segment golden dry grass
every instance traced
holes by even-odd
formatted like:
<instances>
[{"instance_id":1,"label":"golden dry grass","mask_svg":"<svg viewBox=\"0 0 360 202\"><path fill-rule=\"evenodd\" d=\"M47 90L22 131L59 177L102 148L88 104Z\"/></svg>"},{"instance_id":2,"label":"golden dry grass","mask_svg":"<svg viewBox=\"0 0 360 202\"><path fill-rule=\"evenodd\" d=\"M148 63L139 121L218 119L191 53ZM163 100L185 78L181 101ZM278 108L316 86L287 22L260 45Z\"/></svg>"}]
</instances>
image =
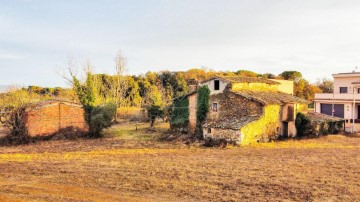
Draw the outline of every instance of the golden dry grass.
<instances>
[{"instance_id":1,"label":"golden dry grass","mask_svg":"<svg viewBox=\"0 0 360 202\"><path fill-rule=\"evenodd\" d=\"M108 131L108 138L91 140L61 141L40 142L32 145L0 148L0 200L13 201L31 200L44 201L211 201L360 201L360 138L352 138L339 135L307 140L298 140L261 144L240 148L229 148L225 149L211 148L189 147L179 144L160 143L154 138L130 138L123 134L116 137L109 137L110 132L121 133L129 127L119 126ZM134 131L132 136L145 135ZM145 127L139 131L146 132Z\"/></svg>"}]
</instances>

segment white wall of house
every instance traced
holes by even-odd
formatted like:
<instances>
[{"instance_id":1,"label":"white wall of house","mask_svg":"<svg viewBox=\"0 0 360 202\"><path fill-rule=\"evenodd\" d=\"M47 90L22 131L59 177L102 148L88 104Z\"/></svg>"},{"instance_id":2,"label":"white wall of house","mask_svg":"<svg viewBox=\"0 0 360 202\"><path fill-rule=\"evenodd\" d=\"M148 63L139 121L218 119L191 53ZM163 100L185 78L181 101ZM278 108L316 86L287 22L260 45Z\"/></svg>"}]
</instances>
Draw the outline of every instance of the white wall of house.
<instances>
[{"instance_id":1,"label":"white wall of house","mask_svg":"<svg viewBox=\"0 0 360 202\"><path fill-rule=\"evenodd\" d=\"M352 107L353 103L352 102L334 101L334 105L335 104L344 104L344 119L352 119ZM315 104L315 112L321 113L321 104L332 104L333 102L328 100L324 101L316 101ZM357 120L358 115L357 104L355 107L355 117Z\"/></svg>"},{"instance_id":2,"label":"white wall of house","mask_svg":"<svg viewBox=\"0 0 360 202\"><path fill-rule=\"evenodd\" d=\"M218 93L222 93L227 85L230 83L220 79L213 79L211 80L210 80L206 82L199 84L201 86L207 85L209 87L210 91L210 95L216 94ZM219 80L219 90L215 90L215 83L214 85L215 80Z\"/></svg>"},{"instance_id":3,"label":"white wall of house","mask_svg":"<svg viewBox=\"0 0 360 202\"><path fill-rule=\"evenodd\" d=\"M352 94L353 92L353 88L354 84L351 83L354 82L359 82L360 80L360 73L354 73L350 74L335 74L333 75L334 79L334 93L336 94L340 93L340 87L346 87L348 88L347 92ZM355 90L355 94L358 94L357 90L356 92Z\"/></svg>"}]
</instances>

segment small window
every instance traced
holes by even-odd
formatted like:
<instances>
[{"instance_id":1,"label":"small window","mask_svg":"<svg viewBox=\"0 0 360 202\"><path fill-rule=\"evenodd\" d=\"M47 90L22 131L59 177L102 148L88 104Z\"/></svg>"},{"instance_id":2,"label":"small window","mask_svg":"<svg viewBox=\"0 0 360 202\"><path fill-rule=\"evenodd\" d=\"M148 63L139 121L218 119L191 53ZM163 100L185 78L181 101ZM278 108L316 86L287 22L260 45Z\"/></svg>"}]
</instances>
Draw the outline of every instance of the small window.
<instances>
[{"instance_id":1,"label":"small window","mask_svg":"<svg viewBox=\"0 0 360 202\"><path fill-rule=\"evenodd\" d=\"M213 103L212 106L212 111L217 112L218 110L218 104L217 103Z\"/></svg>"},{"instance_id":2,"label":"small window","mask_svg":"<svg viewBox=\"0 0 360 202\"><path fill-rule=\"evenodd\" d=\"M357 91L359 95L360 93L360 88L357 88Z\"/></svg>"},{"instance_id":3,"label":"small window","mask_svg":"<svg viewBox=\"0 0 360 202\"><path fill-rule=\"evenodd\" d=\"M208 128L207 131L210 135L211 133L211 128Z\"/></svg>"},{"instance_id":4,"label":"small window","mask_svg":"<svg viewBox=\"0 0 360 202\"><path fill-rule=\"evenodd\" d=\"M218 80L214 80L214 90L219 90L220 88L220 81Z\"/></svg>"},{"instance_id":5,"label":"small window","mask_svg":"<svg viewBox=\"0 0 360 202\"><path fill-rule=\"evenodd\" d=\"M348 88L346 87L340 87L340 93L347 93Z\"/></svg>"}]
</instances>

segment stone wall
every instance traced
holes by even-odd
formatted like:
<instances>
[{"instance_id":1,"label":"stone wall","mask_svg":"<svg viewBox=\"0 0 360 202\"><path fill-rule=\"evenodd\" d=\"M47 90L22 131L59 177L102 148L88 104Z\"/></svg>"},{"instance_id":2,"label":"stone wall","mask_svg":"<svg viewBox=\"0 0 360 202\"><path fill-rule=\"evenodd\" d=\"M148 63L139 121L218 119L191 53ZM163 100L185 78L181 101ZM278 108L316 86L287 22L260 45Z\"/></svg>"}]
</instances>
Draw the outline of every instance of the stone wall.
<instances>
[{"instance_id":1,"label":"stone wall","mask_svg":"<svg viewBox=\"0 0 360 202\"><path fill-rule=\"evenodd\" d=\"M197 102L197 93L195 93L189 96L189 118L188 133L191 134L195 134L196 128L196 120Z\"/></svg>"},{"instance_id":2,"label":"stone wall","mask_svg":"<svg viewBox=\"0 0 360 202\"><path fill-rule=\"evenodd\" d=\"M226 139L226 140L235 142L239 144L241 143L242 138L241 134L239 130L224 129L216 128L207 128L209 129L204 129L204 138L222 139Z\"/></svg>"},{"instance_id":3,"label":"stone wall","mask_svg":"<svg viewBox=\"0 0 360 202\"><path fill-rule=\"evenodd\" d=\"M199 84L199 86L202 86L207 85L210 90L210 95L219 94L217 93L222 93L226 88L229 83L230 82L227 82L221 79L212 79L212 80ZM214 88L214 84L215 80L219 80L219 90L215 90Z\"/></svg>"},{"instance_id":4,"label":"stone wall","mask_svg":"<svg viewBox=\"0 0 360 202\"><path fill-rule=\"evenodd\" d=\"M236 120L241 120L246 122L246 119L251 117L262 116L262 105L258 102L243 97L234 93L228 91L220 94L210 95L210 109L207 118L208 123L219 121L223 122L226 124L232 125ZM217 108L218 108L217 112L213 111L212 107L213 103L217 103ZM241 126L241 123L237 124ZM236 128L231 128L234 129Z\"/></svg>"},{"instance_id":5,"label":"stone wall","mask_svg":"<svg viewBox=\"0 0 360 202\"><path fill-rule=\"evenodd\" d=\"M282 127L280 119L281 117L281 106L279 105L265 105L263 114L261 118L241 128L241 133L244 137L241 143L243 145L247 145L253 143L267 141L270 139L276 139L281 133L281 127Z\"/></svg>"},{"instance_id":6,"label":"stone wall","mask_svg":"<svg viewBox=\"0 0 360 202\"><path fill-rule=\"evenodd\" d=\"M264 107L259 102L249 99L243 97L230 91L225 91L224 93L212 95L210 97L210 110L207 116L207 119L203 129L204 138L225 139L230 141L234 141L240 144L244 137L241 135L240 128L249 123L261 117L263 113L262 108ZM217 112L212 107L213 103L217 103Z\"/></svg>"},{"instance_id":7,"label":"stone wall","mask_svg":"<svg viewBox=\"0 0 360 202\"><path fill-rule=\"evenodd\" d=\"M25 126L27 130L27 134L30 136L47 136L52 135L58 132L63 129L72 129L76 130L80 132L88 132L88 127L86 122L84 118L84 111L82 107L78 105L69 103L61 102L53 102L42 106L38 106L31 109L26 110L26 117Z\"/></svg>"}]
</instances>

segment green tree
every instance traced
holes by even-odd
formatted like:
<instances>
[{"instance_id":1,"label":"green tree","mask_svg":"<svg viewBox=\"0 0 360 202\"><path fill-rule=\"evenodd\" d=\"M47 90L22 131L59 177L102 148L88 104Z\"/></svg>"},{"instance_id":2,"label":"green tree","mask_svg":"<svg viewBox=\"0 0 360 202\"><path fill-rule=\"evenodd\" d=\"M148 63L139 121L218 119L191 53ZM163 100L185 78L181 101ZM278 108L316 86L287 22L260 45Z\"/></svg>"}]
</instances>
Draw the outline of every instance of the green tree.
<instances>
[{"instance_id":1,"label":"green tree","mask_svg":"<svg viewBox=\"0 0 360 202\"><path fill-rule=\"evenodd\" d=\"M300 72L296 71L285 71L283 72L279 75L279 76L285 80L292 80L296 82L304 77L302 75Z\"/></svg>"},{"instance_id":2,"label":"green tree","mask_svg":"<svg viewBox=\"0 0 360 202\"><path fill-rule=\"evenodd\" d=\"M148 114L149 119L150 117L150 127L153 127L155 123L156 118L161 117L163 117L164 111L164 110L161 106L157 105L152 105L147 108Z\"/></svg>"},{"instance_id":3,"label":"green tree","mask_svg":"<svg viewBox=\"0 0 360 202\"><path fill-rule=\"evenodd\" d=\"M139 85L135 80L133 77L128 76L126 79L128 89L127 89L126 93L125 97L126 95L127 106L140 106L141 104L142 99L140 96L139 89Z\"/></svg>"},{"instance_id":4,"label":"green tree","mask_svg":"<svg viewBox=\"0 0 360 202\"><path fill-rule=\"evenodd\" d=\"M187 93L188 93L189 89L187 83L185 79L185 77L184 73L180 72L176 72L178 73L173 74L170 80L171 85L173 89L174 94L173 97L174 98L181 96Z\"/></svg>"}]
</instances>

